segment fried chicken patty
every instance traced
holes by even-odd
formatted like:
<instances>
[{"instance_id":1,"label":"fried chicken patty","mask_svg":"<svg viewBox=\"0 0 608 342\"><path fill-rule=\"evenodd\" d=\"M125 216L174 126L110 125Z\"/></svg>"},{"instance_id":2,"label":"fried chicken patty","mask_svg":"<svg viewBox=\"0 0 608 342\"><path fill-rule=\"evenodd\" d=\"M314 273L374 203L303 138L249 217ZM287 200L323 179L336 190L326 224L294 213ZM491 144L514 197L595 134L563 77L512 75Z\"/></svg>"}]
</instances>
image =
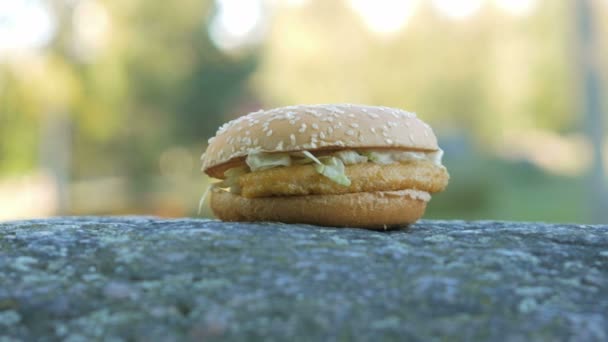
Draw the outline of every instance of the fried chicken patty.
<instances>
[{"instance_id":1,"label":"fried chicken patty","mask_svg":"<svg viewBox=\"0 0 608 342\"><path fill-rule=\"evenodd\" d=\"M251 198L258 197L308 195L316 194L323 195L383 191L394 191L408 189L420 190L432 193L442 191L447 185L449 176L445 168L426 161L411 161L407 162L385 165L370 163L355 164L346 166L345 172L351 181L351 186L344 186L336 183L317 172L313 165L300 165L276 168L244 174L240 176L239 181L242 196Z\"/></svg>"}]
</instances>

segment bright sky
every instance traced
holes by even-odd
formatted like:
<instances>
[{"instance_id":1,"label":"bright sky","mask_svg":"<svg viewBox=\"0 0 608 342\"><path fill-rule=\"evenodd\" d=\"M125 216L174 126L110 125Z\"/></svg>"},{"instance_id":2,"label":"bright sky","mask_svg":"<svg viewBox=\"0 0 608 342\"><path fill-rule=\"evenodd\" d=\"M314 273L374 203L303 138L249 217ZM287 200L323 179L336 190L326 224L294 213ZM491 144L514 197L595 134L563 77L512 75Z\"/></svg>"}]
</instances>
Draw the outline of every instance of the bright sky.
<instances>
[{"instance_id":1,"label":"bright sky","mask_svg":"<svg viewBox=\"0 0 608 342\"><path fill-rule=\"evenodd\" d=\"M439 13L451 19L464 19L469 17L477 13L481 8L485 1L481 0L432 0L433 5Z\"/></svg>"},{"instance_id":2,"label":"bright sky","mask_svg":"<svg viewBox=\"0 0 608 342\"><path fill-rule=\"evenodd\" d=\"M219 47L226 50L236 49L241 46L250 44L262 38L261 32L264 16L264 5L261 0L216 0L216 4L217 8L216 13L210 25L210 36L214 43Z\"/></svg>"},{"instance_id":3,"label":"bright sky","mask_svg":"<svg viewBox=\"0 0 608 342\"><path fill-rule=\"evenodd\" d=\"M51 14L45 2L40 0L0 0L0 59L4 56L13 52L24 51L41 48L45 45L52 39L55 29L55 19Z\"/></svg>"},{"instance_id":4,"label":"bright sky","mask_svg":"<svg viewBox=\"0 0 608 342\"><path fill-rule=\"evenodd\" d=\"M522 16L530 14L536 7L538 0L428 0L347 0L348 4L361 18L369 30L377 34L386 35L399 31L405 28L408 22L415 13L420 5L427 1L429 1L433 7L440 15L453 20L463 20L473 16L479 12L483 7L491 2L499 9L509 14L516 16Z\"/></svg>"},{"instance_id":5,"label":"bright sky","mask_svg":"<svg viewBox=\"0 0 608 342\"><path fill-rule=\"evenodd\" d=\"M405 27L414 13L419 2L418 0L403 0L399 1L391 0L350 0L350 5L359 15L363 20L368 28L375 33L384 34L389 34L400 30Z\"/></svg>"},{"instance_id":6,"label":"bright sky","mask_svg":"<svg viewBox=\"0 0 608 342\"><path fill-rule=\"evenodd\" d=\"M345 0L360 17L370 31L379 34L390 34L405 28L420 4L424 1L429 1L438 13L450 19L461 20L471 17L489 2L507 13L517 16L529 15L537 6L538 0ZM52 39L56 27L55 19L44 0L0 0L0 57L12 52L34 50L43 47ZM215 44L222 49L230 50L257 42L262 39L263 29L270 5L278 0L216 0L217 10L210 26L210 35ZM84 38L101 37L108 26L108 17L95 0L83 0L90 5L80 6L88 18L76 18L74 24ZM282 0L286 4L297 7L307 5L310 0Z\"/></svg>"},{"instance_id":7,"label":"bright sky","mask_svg":"<svg viewBox=\"0 0 608 342\"><path fill-rule=\"evenodd\" d=\"M534 10L538 4L538 0L495 0L496 6L501 9L510 14L517 16L522 16L530 14Z\"/></svg>"}]
</instances>

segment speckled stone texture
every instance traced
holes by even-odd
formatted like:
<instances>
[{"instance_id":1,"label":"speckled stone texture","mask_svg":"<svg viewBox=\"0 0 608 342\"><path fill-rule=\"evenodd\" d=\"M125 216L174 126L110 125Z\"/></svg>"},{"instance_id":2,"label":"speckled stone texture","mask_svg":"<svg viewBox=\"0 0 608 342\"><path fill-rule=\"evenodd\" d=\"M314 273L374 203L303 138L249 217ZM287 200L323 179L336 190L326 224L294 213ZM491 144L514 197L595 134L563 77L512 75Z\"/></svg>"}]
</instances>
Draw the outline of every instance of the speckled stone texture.
<instances>
[{"instance_id":1,"label":"speckled stone texture","mask_svg":"<svg viewBox=\"0 0 608 342\"><path fill-rule=\"evenodd\" d=\"M450 340L528 341L533 340L608 341L608 226L560 225L497 222L423 221L406 231L378 232L356 229L333 229L302 225L224 223L208 220L163 220L151 218L105 218L87 217L0 223L0 341L64 340L69 341L107 340L112 341L251 340L289 341L296 340Z\"/></svg>"}]
</instances>

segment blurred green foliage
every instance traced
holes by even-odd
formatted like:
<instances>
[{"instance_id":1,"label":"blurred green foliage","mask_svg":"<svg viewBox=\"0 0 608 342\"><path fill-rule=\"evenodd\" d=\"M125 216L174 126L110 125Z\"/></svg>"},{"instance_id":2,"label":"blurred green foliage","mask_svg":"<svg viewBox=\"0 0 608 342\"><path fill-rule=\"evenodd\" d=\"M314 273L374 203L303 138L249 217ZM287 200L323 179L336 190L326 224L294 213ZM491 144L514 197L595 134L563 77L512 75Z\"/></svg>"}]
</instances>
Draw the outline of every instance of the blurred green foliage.
<instances>
[{"instance_id":1,"label":"blurred green foliage","mask_svg":"<svg viewBox=\"0 0 608 342\"><path fill-rule=\"evenodd\" d=\"M129 206L120 212L149 212L151 207L186 206L165 214L195 213L196 197L201 194L208 179L202 181L195 164L207 141L222 122L257 108L297 103L349 102L394 106L416 111L443 136L465 136L470 143L445 159L453 178L448 191L433 198L428 217L474 219L478 218L537 219L556 221L586 221L583 178L551 175L526 162L507 162L493 155L507 132L542 130L561 133L580 130L579 99L572 48L573 34L570 4L564 1L541 1L537 10L529 17L513 18L490 9L465 21L450 21L437 15L426 1L404 30L387 37L376 37L342 1L311 1L299 8L280 8L266 18L271 22L261 45L235 52L221 51L209 38L208 25L215 11L213 1L183 0L179 2L102 0L111 20L110 33L102 47L84 53L78 49L72 19L77 1L49 1L58 19L57 33L48 47L39 53L22 59L0 60L0 177L25 173L41 167L41 145L49 143L44 124L56 117L68 117L71 124L70 180L77 181L116 176L126 179ZM178 156L186 150L195 162L177 177L162 172L162 155ZM605 19L599 29L608 32ZM608 18L605 11L597 15Z\"/></svg>"},{"instance_id":2,"label":"blurred green foliage","mask_svg":"<svg viewBox=\"0 0 608 342\"><path fill-rule=\"evenodd\" d=\"M48 117L65 114L72 118L72 143L71 178L84 179L105 176L126 176L133 187L131 194L137 195L150 186L151 178L158 175L158 159L163 150L175 144L202 151L205 141L225 119L223 115L243 96L245 81L255 68L256 60L253 52L235 59L218 50L210 41L206 28L212 12L212 3L208 1L181 1L179 6L169 2L136 1L104 1L111 18L111 37L107 45L90 60L75 53L73 45L74 35L71 18L77 2L55 3L55 11L64 19L59 21L58 34L43 53L29 60L0 63L0 152L0 175L16 174L37 168L42 131L41 123Z\"/></svg>"}]
</instances>

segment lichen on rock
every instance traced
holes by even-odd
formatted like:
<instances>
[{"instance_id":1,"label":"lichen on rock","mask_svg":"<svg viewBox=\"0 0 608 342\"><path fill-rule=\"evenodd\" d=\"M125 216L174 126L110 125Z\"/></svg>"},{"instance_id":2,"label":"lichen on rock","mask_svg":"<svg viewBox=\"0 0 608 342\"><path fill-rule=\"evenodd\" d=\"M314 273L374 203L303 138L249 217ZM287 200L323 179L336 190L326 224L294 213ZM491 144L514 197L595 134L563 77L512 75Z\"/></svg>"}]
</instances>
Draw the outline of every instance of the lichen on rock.
<instances>
[{"instance_id":1,"label":"lichen on rock","mask_svg":"<svg viewBox=\"0 0 608 342\"><path fill-rule=\"evenodd\" d=\"M461 339L472 340L559 340L566 336L571 340L608 341L608 226L600 226L507 222L422 221L407 229L387 232L267 223L225 223L213 220L191 219L168 220L144 217L111 218L83 217L0 223L0 340L81 340L102 339L159 341L272 339L345 340Z\"/></svg>"}]
</instances>

